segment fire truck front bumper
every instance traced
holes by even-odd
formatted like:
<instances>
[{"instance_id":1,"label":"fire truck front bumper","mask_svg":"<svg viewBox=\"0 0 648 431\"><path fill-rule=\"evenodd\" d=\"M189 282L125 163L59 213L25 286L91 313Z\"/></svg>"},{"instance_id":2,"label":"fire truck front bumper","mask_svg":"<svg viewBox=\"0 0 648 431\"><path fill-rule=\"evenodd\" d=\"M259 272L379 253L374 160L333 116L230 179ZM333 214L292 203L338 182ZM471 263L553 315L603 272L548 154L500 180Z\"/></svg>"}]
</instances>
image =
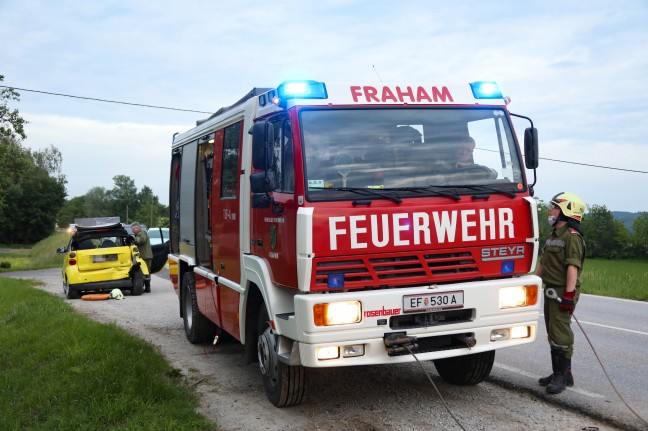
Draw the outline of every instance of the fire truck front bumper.
<instances>
[{"instance_id":1,"label":"fire truck front bumper","mask_svg":"<svg viewBox=\"0 0 648 431\"><path fill-rule=\"evenodd\" d=\"M275 321L280 338L279 349L280 360L290 364L316 368L412 362L414 353L419 360L432 360L483 352L533 342L536 338L541 301L541 280L534 275L512 279L472 282L440 286L428 286L370 291L335 293L324 295L303 294L295 297L295 313L278 317Z\"/></svg>"}]
</instances>

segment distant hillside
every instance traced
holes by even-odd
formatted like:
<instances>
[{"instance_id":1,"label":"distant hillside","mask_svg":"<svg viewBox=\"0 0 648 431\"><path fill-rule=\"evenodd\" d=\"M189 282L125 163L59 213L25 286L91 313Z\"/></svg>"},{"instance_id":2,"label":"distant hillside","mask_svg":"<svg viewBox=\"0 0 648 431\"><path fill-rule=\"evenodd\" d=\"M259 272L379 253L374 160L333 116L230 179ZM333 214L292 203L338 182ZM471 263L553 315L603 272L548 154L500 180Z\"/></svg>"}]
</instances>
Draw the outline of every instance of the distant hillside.
<instances>
[{"instance_id":1,"label":"distant hillside","mask_svg":"<svg viewBox=\"0 0 648 431\"><path fill-rule=\"evenodd\" d=\"M636 212L611 211L614 218L622 222L627 228L629 233L633 233L632 227L634 220L638 217L640 213Z\"/></svg>"}]
</instances>

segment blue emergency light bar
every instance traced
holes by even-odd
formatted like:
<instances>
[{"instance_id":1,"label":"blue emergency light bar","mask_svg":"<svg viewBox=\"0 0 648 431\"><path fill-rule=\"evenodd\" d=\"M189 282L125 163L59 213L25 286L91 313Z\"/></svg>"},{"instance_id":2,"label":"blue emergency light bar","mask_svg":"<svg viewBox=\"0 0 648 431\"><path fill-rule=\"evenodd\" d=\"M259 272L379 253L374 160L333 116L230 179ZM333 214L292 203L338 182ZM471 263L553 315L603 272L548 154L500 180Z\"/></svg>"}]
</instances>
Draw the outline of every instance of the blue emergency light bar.
<instances>
[{"instance_id":1,"label":"blue emergency light bar","mask_svg":"<svg viewBox=\"0 0 648 431\"><path fill-rule=\"evenodd\" d=\"M287 81L281 84L277 88L277 97L279 100L300 99L326 99L328 96L325 84L324 83L310 80L305 80L301 81Z\"/></svg>"},{"instance_id":2,"label":"blue emergency light bar","mask_svg":"<svg viewBox=\"0 0 648 431\"><path fill-rule=\"evenodd\" d=\"M479 99L502 99L503 97L501 90L496 82L488 81L480 81L476 82L470 83L471 88L474 98Z\"/></svg>"}]
</instances>

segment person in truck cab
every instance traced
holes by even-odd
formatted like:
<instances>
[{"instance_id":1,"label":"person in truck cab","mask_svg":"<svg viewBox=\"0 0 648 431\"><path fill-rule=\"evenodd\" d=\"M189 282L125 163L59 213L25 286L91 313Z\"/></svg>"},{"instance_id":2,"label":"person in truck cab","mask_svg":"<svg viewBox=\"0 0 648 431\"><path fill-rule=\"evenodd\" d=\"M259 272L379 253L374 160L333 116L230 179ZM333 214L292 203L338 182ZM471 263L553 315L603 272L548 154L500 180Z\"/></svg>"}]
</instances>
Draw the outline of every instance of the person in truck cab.
<instances>
[{"instance_id":1,"label":"person in truck cab","mask_svg":"<svg viewBox=\"0 0 648 431\"><path fill-rule=\"evenodd\" d=\"M539 384L546 387L546 392L550 394L559 394L568 386L574 386L571 364L574 342L574 336L571 326L571 318L579 299L581 279L586 248L580 223L587 208L583 200L572 192L561 192L551 199L548 219L553 229L542 250L542 257L535 274L542 278L545 293L544 306L544 315L550 348L553 374L539 379ZM557 294L558 298L549 298L550 292Z\"/></svg>"},{"instance_id":2,"label":"person in truck cab","mask_svg":"<svg viewBox=\"0 0 648 431\"><path fill-rule=\"evenodd\" d=\"M462 138L458 140L453 150L453 157L451 162L454 166L456 168L468 167L474 164L473 153L476 145L474 139L468 136Z\"/></svg>"},{"instance_id":3,"label":"person in truck cab","mask_svg":"<svg viewBox=\"0 0 648 431\"><path fill-rule=\"evenodd\" d=\"M490 178L497 178L497 171L483 165L476 164L473 155L476 145L475 140L466 134L465 136L453 136L442 138L441 147L436 161L433 166L435 173L468 173L472 171L479 172L485 177Z\"/></svg>"}]
</instances>

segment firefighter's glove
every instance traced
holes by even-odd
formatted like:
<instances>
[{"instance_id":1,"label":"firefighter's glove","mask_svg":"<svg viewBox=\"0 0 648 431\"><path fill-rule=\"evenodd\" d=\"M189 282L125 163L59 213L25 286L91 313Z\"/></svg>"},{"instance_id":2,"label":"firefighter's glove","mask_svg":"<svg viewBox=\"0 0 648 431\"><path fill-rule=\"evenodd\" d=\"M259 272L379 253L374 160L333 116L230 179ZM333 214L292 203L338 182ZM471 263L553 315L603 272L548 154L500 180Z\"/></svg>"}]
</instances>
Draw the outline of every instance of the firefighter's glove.
<instances>
[{"instance_id":1,"label":"firefighter's glove","mask_svg":"<svg viewBox=\"0 0 648 431\"><path fill-rule=\"evenodd\" d=\"M570 292L566 291L563 294L560 304L560 311L568 313L571 315L573 313L575 306L574 302L575 290Z\"/></svg>"}]
</instances>

